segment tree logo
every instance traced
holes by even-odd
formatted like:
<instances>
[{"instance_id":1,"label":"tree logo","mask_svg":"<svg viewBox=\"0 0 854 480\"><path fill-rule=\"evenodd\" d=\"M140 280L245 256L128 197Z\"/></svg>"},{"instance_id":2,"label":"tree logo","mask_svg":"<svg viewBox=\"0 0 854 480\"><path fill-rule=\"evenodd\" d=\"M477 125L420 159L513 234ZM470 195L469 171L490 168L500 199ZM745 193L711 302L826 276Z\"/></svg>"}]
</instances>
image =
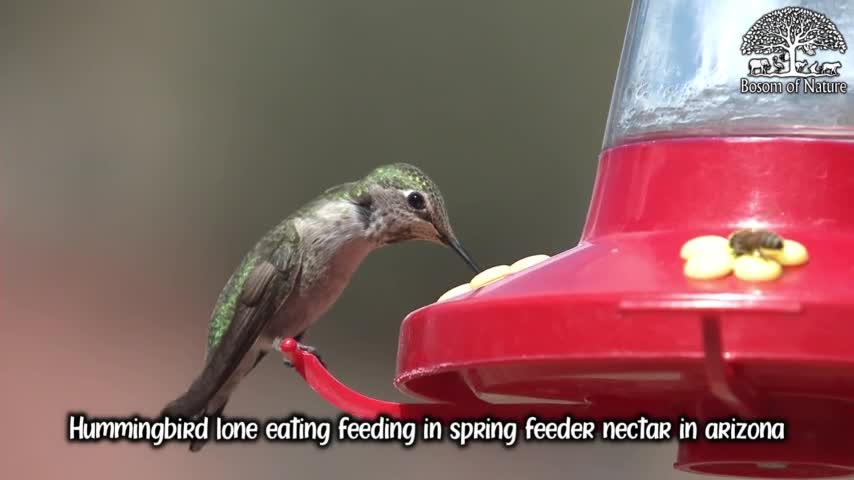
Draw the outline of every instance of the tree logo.
<instances>
[{"instance_id":1,"label":"tree logo","mask_svg":"<svg viewBox=\"0 0 854 480\"><path fill-rule=\"evenodd\" d=\"M742 38L741 54L748 57L746 76L758 79L752 82L749 78L741 78L741 93L847 93L848 83L841 81L834 81L834 77L839 77L842 63L831 56L830 61L821 61L813 58L821 51L828 52L818 56L824 57L835 52L845 55L847 43L835 23L823 14L803 7L786 7L766 13L753 23ZM774 77L789 79L785 82L774 81Z\"/></svg>"},{"instance_id":2,"label":"tree logo","mask_svg":"<svg viewBox=\"0 0 854 480\"><path fill-rule=\"evenodd\" d=\"M750 59L747 66L749 70L747 74L752 77L832 77L839 76L839 71L842 66L839 61L819 63L810 59L818 50L837 51L844 54L847 49L846 41L833 22L823 14L809 9L798 7L788 7L769 12L758 19L748 30L743 37L741 51L743 55L761 55Z\"/></svg>"}]
</instances>

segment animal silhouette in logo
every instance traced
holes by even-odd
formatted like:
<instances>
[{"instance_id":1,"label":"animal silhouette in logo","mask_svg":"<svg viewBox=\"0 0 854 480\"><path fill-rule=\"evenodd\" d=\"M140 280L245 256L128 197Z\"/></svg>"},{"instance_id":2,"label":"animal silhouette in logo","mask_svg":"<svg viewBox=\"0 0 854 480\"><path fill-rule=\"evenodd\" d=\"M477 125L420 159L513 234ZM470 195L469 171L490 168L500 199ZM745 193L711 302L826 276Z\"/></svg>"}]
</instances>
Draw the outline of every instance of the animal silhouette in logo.
<instances>
[{"instance_id":1,"label":"animal silhouette in logo","mask_svg":"<svg viewBox=\"0 0 854 480\"><path fill-rule=\"evenodd\" d=\"M748 75L755 77L779 77L838 76L842 65L839 61L819 63L815 60L811 65L809 59L798 59L799 55L814 56L819 50L843 53L847 50L847 43L835 24L823 14L809 9L798 7L787 7L769 12L758 19L743 36L741 48L742 55L758 55L748 60Z\"/></svg>"}]
</instances>

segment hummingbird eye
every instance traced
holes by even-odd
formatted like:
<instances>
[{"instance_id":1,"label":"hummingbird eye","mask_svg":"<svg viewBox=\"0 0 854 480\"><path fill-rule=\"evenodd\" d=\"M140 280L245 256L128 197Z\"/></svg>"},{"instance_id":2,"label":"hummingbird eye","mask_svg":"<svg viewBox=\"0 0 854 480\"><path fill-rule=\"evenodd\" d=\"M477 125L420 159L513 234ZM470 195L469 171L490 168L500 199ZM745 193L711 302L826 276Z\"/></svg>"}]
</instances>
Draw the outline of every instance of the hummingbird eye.
<instances>
[{"instance_id":1,"label":"hummingbird eye","mask_svg":"<svg viewBox=\"0 0 854 480\"><path fill-rule=\"evenodd\" d=\"M411 192L407 197L408 204L415 210L422 210L426 207L426 203L424 198L422 194L418 192Z\"/></svg>"}]
</instances>

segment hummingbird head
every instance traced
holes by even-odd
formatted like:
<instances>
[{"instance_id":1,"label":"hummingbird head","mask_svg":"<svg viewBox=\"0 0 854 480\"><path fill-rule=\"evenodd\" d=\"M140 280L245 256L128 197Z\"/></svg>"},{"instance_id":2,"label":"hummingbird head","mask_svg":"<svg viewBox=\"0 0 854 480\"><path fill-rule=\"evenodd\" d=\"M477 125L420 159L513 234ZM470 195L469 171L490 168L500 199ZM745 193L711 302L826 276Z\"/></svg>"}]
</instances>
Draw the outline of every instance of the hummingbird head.
<instances>
[{"instance_id":1,"label":"hummingbird head","mask_svg":"<svg viewBox=\"0 0 854 480\"><path fill-rule=\"evenodd\" d=\"M423 240L445 245L451 248L477 273L480 269L455 235L449 221L443 198L436 184L417 167L402 162L378 167L358 182L354 195L354 203L360 208L360 212L367 235L381 245L386 245L413 240Z\"/></svg>"}]
</instances>

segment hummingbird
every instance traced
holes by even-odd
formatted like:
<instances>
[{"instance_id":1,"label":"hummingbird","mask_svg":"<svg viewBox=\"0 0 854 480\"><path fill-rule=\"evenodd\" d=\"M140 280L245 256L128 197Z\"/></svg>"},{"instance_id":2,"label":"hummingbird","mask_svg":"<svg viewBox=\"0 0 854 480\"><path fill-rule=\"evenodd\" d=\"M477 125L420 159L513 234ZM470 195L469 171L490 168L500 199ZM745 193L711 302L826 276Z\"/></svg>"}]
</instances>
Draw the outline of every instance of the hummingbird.
<instances>
[{"instance_id":1,"label":"hummingbird","mask_svg":"<svg viewBox=\"0 0 854 480\"><path fill-rule=\"evenodd\" d=\"M335 303L366 256L379 247L414 240L428 241L451 247L476 273L481 270L453 232L440 190L422 170L405 162L377 167L361 179L330 188L283 220L264 235L244 257L223 288L210 316L204 367L186 391L162 410L161 415L173 418L194 419L204 416L220 416L238 385L283 338L293 337L302 349L321 358L314 347L301 343L307 331ZM207 441L201 439L190 442L190 451L199 451Z\"/></svg>"}]
</instances>

